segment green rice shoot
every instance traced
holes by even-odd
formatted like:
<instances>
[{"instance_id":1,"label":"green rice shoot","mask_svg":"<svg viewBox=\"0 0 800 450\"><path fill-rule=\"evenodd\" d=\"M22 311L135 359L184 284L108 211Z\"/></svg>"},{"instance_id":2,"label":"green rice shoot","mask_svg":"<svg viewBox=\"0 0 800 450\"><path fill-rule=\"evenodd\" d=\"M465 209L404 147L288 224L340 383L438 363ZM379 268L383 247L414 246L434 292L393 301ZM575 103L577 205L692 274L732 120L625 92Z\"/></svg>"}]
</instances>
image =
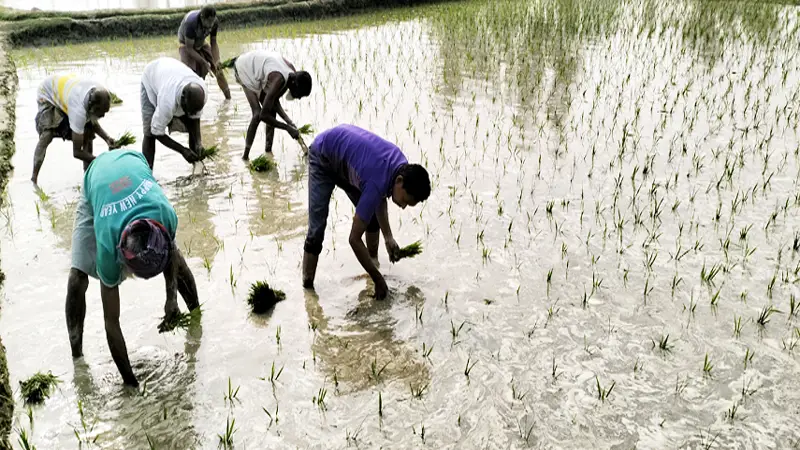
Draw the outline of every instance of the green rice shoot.
<instances>
[{"instance_id":1,"label":"green rice shoot","mask_svg":"<svg viewBox=\"0 0 800 450\"><path fill-rule=\"evenodd\" d=\"M219 149L217 145L213 145L213 146L203 148L200 155L200 160L203 160L207 158L213 159L218 153Z\"/></svg>"},{"instance_id":2,"label":"green rice shoot","mask_svg":"<svg viewBox=\"0 0 800 450\"><path fill-rule=\"evenodd\" d=\"M314 131L311 125L312 124L306 124L298 128L298 132L302 135L308 135L313 133Z\"/></svg>"},{"instance_id":3,"label":"green rice shoot","mask_svg":"<svg viewBox=\"0 0 800 450\"><path fill-rule=\"evenodd\" d=\"M113 106L119 105L123 104L123 103L122 99L112 92L109 91L109 94L112 107Z\"/></svg>"},{"instance_id":4,"label":"green rice shoot","mask_svg":"<svg viewBox=\"0 0 800 450\"><path fill-rule=\"evenodd\" d=\"M62 382L58 377L49 372L45 374L38 372L34 375L25 381L20 381L21 394L26 404L41 404L50 396L54 387L58 384Z\"/></svg>"},{"instance_id":5,"label":"green rice shoot","mask_svg":"<svg viewBox=\"0 0 800 450\"><path fill-rule=\"evenodd\" d=\"M271 158L264 154L256 158L250 162L250 170L257 172L268 172L276 168L276 164Z\"/></svg>"},{"instance_id":6,"label":"green rice shoot","mask_svg":"<svg viewBox=\"0 0 800 450\"><path fill-rule=\"evenodd\" d=\"M168 321L165 316L159 326L159 333L170 332L174 331L177 329L189 329L193 324L197 323L202 315L202 307L198 307L189 312L181 312L171 317Z\"/></svg>"},{"instance_id":7,"label":"green rice shoot","mask_svg":"<svg viewBox=\"0 0 800 450\"><path fill-rule=\"evenodd\" d=\"M135 144L136 140L135 136L130 133L131 132L127 132L115 140L116 148L120 148Z\"/></svg>"},{"instance_id":8,"label":"green rice shoot","mask_svg":"<svg viewBox=\"0 0 800 450\"><path fill-rule=\"evenodd\" d=\"M220 68L223 69L229 69L234 67L237 57L235 57L224 61L220 64Z\"/></svg>"},{"instance_id":9,"label":"green rice shoot","mask_svg":"<svg viewBox=\"0 0 800 450\"><path fill-rule=\"evenodd\" d=\"M251 285L249 294L247 300L248 305L250 305L252 312L256 314L263 314L271 310L278 302L283 301L286 297L283 291L272 289L266 281L257 281Z\"/></svg>"},{"instance_id":10,"label":"green rice shoot","mask_svg":"<svg viewBox=\"0 0 800 450\"><path fill-rule=\"evenodd\" d=\"M399 249L398 256L398 260L406 258L412 258L422 253L422 244L419 240L415 242Z\"/></svg>"}]
</instances>

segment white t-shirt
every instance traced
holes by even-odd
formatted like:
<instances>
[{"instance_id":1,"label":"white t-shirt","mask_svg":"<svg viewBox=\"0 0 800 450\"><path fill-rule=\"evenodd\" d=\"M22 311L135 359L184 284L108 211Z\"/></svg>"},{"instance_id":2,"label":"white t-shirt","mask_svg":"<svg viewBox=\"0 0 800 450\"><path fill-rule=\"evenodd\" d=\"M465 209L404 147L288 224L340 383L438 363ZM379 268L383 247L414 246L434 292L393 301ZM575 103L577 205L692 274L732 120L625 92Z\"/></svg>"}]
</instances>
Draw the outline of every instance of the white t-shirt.
<instances>
[{"instance_id":1,"label":"white t-shirt","mask_svg":"<svg viewBox=\"0 0 800 450\"><path fill-rule=\"evenodd\" d=\"M151 123L151 133L156 136L165 135L169 124L174 117L180 117L186 115L180 105L181 94L185 86L195 83L201 86L207 100L208 94L205 82L181 61L172 58L162 57L148 64L145 68L141 81L149 101L156 107ZM193 119L200 119L202 109L195 115L189 115Z\"/></svg>"},{"instance_id":2,"label":"white t-shirt","mask_svg":"<svg viewBox=\"0 0 800 450\"><path fill-rule=\"evenodd\" d=\"M237 74L243 87L258 94L269 89L267 77L273 72L279 72L284 78L282 88L286 85L289 75L294 72L280 54L276 52L270 52L262 50L255 50L243 54L238 57L235 62Z\"/></svg>"},{"instance_id":3,"label":"white t-shirt","mask_svg":"<svg viewBox=\"0 0 800 450\"><path fill-rule=\"evenodd\" d=\"M101 85L91 80L79 78L75 75L51 75L44 80L40 86L37 95L37 102L42 103L46 102L58 108L67 115L72 132L83 135L85 127L88 122L88 112L89 94L92 89L103 88Z\"/></svg>"}]
</instances>

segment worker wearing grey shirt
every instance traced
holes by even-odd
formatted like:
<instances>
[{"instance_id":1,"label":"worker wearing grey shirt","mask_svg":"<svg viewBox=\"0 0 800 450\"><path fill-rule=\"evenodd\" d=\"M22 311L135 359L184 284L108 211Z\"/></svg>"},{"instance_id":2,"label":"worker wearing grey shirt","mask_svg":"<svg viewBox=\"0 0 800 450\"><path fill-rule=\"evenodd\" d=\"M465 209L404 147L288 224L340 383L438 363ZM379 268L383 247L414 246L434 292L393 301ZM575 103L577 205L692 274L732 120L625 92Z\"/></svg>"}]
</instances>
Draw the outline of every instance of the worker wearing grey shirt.
<instances>
[{"instance_id":1,"label":"worker wearing grey shirt","mask_svg":"<svg viewBox=\"0 0 800 450\"><path fill-rule=\"evenodd\" d=\"M185 16L179 28L178 37L180 45L179 50L181 61L194 71L203 80L209 72L216 78L218 84L226 99L231 99L230 91L223 70L220 66L220 54L217 42L218 21L215 7L206 4L202 9L191 11ZM204 41L210 36L210 45Z\"/></svg>"}]
</instances>

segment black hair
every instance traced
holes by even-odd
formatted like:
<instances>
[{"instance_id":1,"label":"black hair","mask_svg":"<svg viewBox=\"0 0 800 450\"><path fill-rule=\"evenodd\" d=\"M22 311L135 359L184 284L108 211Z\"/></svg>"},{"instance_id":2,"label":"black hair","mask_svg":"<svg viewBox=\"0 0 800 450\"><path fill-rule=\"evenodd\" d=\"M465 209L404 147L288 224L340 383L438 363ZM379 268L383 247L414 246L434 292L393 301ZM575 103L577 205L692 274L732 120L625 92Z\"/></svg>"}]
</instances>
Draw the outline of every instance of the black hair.
<instances>
[{"instance_id":1,"label":"black hair","mask_svg":"<svg viewBox=\"0 0 800 450\"><path fill-rule=\"evenodd\" d=\"M418 164L405 164L398 172L397 176L403 176L403 187L407 193L413 197L418 202L423 202L427 200L431 192L431 185L429 175L426 169L422 166Z\"/></svg>"},{"instance_id":2,"label":"black hair","mask_svg":"<svg viewBox=\"0 0 800 450\"><path fill-rule=\"evenodd\" d=\"M298 71L294 73L294 81L290 87L290 92L294 98L300 98L308 96L311 92L312 88L312 78L310 74L306 71Z\"/></svg>"},{"instance_id":3,"label":"black hair","mask_svg":"<svg viewBox=\"0 0 800 450\"><path fill-rule=\"evenodd\" d=\"M200 17L203 18L207 18L216 17L216 10L214 6L210 5L206 5L201 8L200 13Z\"/></svg>"}]
</instances>

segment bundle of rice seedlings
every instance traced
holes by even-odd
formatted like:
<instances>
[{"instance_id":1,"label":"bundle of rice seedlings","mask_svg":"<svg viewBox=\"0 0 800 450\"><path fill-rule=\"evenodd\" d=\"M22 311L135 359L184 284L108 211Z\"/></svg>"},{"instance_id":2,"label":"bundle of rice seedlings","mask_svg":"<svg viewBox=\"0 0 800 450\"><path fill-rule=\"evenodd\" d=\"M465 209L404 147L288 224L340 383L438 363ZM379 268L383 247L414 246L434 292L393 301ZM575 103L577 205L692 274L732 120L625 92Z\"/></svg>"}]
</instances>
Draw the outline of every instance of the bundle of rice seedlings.
<instances>
[{"instance_id":1,"label":"bundle of rice seedlings","mask_svg":"<svg viewBox=\"0 0 800 450\"><path fill-rule=\"evenodd\" d=\"M127 146L132 145L136 143L136 138L129 132L127 132L115 140L116 144L116 148L121 148Z\"/></svg>"},{"instance_id":2,"label":"bundle of rice seedlings","mask_svg":"<svg viewBox=\"0 0 800 450\"><path fill-rule=\"evenodd\" d=\"M111 104L112 106L115 105L119 105L123 103L122 99L112 92L109 92Z\"/></svg>"},{"instance_id":3,"label":"bundle of rice seedlings","mask_svg":"<svg viewBox=\"0 0 800 450\"><path fill-rule=\"evenodd\" d=\"M303 138L301 137L300 136L297 140L297 141L301 147L305 155L306 153L306 156L309 152L308 146L306 144Z\"/></svg>"},{"instance_id":4,"label":"bundle of rice seedlings","mask_svg":"<svg viewBox=\"0 0 800 450\"><path fill-rule=\"evenodd\" d=\"M200 155L200 160L203 160L207 158L213 159L217 154L218 152L218 145L214 145L209 147L204 147Z\"/></svg>"},{"instance_id":5,"label":"bundle of rice seedlings","mask_svg":"<svg viewBox=\"0 0 800 450\"><path fill-rule=\"evenodd\" d=\"M53 388L58 384L62 382L58 377L49 372L45 374L38 372L27 380L20 382L21 390L21 394L27 404L41 404L45 399L49 398Z\"/></svg>"},{"instance_id":6,"label":"bundle of rice seedlings","mask_svg":"<svg viewBox=\"0 0 800 450\"><path fill-rule=\"evenodd\" d=\"M277 303L285 299L285 292L278 290L273 290L266 281L257 281L251 285L247 302L250 306L253 313L258 314L262 314L267 312L273 308Z\"/></svg>"},{"instance_id":7,"label":"bundle of rice seedlings","mask_svg":"<svg viewBox=\"0 0 800 450\"><path fill-rule=\"evenodd\" d=\"M274 169L276 165L274 161L266 155L261 155L250 162L250 169L257 172L268 172Z\"/></svg>"},{"instance_id":8,"label":"bundle of rice seedlings","mask_svg":"<svg viewBox=\"0 0 800 450\"><path fill-rule=\"evenodd\" d=\"M399 249L398 260L406 258L412 258L422 253L422 245L420 240Z\"/></svg>"},{"instance_id":9,"label":"bundle of rice seedlings","mask_svg":"<svg viewBox=\"0 0 800 450\"><path fill-rule=\"evenodd\" d=\"M220 68L223 69L229 69L234 67L237 57L234 57L220 63Z\"/></svg>"},{"instance_id":10,"label":"bundle of rice seedlings","mask_svg":"<svg viewBox=\"0 0 800 450\"><path fill-rule=\"evenodd\" d=\"M311 125L312 124L306 124L298 128L298 132L302 135L305 135L312 134L314 131Z\"/></svg>"},{"instance_id":11,"label":"bundle of rice seedlings","mask_svg":"<svg viewBox=\"0 0 800 450\"><path fill-rule=\"evenodd\" d=\"M169 332L173 331L178 328L187 329L201 317L202 313L201 307L198 307L189 312L180 312L167 320L165 316L158 328L160 333Z\"/></svg>"}]
</instances>

